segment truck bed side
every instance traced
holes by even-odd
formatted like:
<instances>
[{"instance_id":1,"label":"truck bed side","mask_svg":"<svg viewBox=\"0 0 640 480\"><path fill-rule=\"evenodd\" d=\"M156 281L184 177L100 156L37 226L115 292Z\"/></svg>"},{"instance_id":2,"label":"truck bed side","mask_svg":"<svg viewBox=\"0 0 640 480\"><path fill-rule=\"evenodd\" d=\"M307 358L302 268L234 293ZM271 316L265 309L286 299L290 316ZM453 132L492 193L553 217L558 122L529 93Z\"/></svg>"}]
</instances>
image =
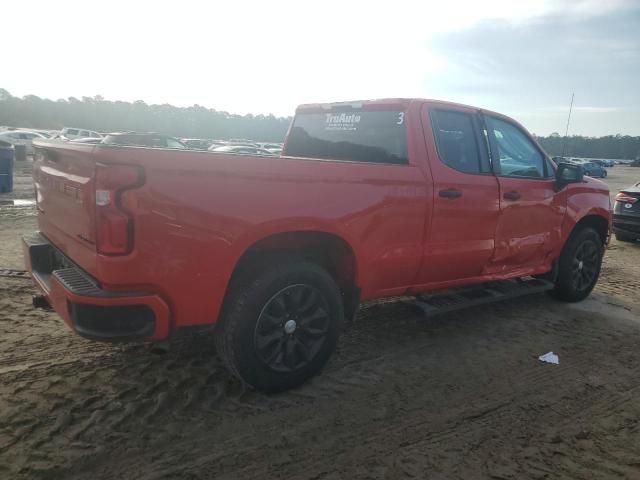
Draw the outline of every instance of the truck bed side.
<instances>
[{"instance_id":1,"label":"truck bed side","mask_svg":"<svg viewBox=\"0 0 640 480\"><path fill-rule=\"evenodd\" d=\"M173 317L179 319L180 326L210 323L215 321L231 275L238 261L248 249L271 236L290 232L321 232L340 238L352 250L357 262L357 279L363 298L400 291L411 283L420 264L426 207L430 192L420 169L413 165L400 166L291 158L266 158L198 152L103 146L78 146L41 142L38 146L41 155L36 165L36 175L48 183L54 157L60 167L58 186L44 189L43 209L49 210L39 218L40 230L72 260L97 280L104 290L136 290L154 293L170 302ZM133 217L134 247L130 254L119 256L98 255L93 246L95 216L91 210L95 197L91 190L92 166L97 164L120 164L140 166L144 173L144 185L123 193L123 201ZM83 201L74 203L65 191L71 191Z\"/></svg>"}]
</instances>

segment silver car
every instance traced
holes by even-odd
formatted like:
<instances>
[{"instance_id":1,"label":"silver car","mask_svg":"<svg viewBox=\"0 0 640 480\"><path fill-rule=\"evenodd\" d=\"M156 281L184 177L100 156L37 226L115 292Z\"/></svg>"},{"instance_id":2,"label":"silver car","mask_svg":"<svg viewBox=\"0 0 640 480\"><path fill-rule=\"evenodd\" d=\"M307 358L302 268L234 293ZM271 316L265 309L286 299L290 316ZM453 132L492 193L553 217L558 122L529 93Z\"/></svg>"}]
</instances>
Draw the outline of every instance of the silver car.
<instances>
[{"instance_id":1,"label":"silver car","mask_svg":"<svg viewBox=\"0 0 640 480\"><path fill-rule=\"evenodd\" d=\"M39 132L28 130L9 130L0 132L0 140L15 145L25 145L27 155L34 155L34 149L32 143L33 139L42 138L47 138L47 136Z\"/></svg>"}]
</instances>

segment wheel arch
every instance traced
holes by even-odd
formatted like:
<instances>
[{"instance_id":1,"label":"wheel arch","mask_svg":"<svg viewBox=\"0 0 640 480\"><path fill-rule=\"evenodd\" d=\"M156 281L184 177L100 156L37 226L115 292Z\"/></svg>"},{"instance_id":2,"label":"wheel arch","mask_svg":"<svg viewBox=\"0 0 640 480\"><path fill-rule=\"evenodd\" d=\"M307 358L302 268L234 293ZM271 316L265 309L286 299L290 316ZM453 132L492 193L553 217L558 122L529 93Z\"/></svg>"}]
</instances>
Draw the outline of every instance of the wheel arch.
<instances>
[{"instance_id":1,"label":"wheel arch","mask_svg":"<svg viewBox=\"0 0 640 480\"><path fill-rule=\"evenodd\" d=\"M594 212L586 215L576 222L567 238L567 240L578 231L584 228L592 228L597 232L601 239L604 246L608 243L610 234L610 223L608 218L600 214Z\"/></svg>"},{"instance_id":2,"label":"wheel arch","mask_svg":"<svg viewBox=\"0 0 640 480\"><path fill-rule=\"evenodd\" d=\"M335 280L342 294L346 318L350 318L355 314L360 298L359 278L360 274L357 256L353 247L346 239L336 233L318 230L290 230L271 233L250 243L237 258L228 283L227 292L237 278L279 258L286 259L297 258L315 263L325 269Z\"/></svg>"}]
</instances>

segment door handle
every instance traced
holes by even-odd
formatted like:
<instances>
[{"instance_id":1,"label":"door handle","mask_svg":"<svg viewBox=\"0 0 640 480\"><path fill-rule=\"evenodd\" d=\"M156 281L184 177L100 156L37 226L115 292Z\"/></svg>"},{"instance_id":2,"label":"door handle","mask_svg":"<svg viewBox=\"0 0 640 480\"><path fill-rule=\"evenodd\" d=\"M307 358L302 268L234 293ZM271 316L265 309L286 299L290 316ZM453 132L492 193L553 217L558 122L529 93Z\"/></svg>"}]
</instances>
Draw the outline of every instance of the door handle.
<instances>
[{"instance_id":1,"label":"door handle","mask_svg":"<svg viewBox=\"0 0 640 480\"><path fill-rule=\"evenodd\" d=\"M521 194L519 192L515 191L511 191L509 192L505 192L503 195L504 198L508 200L518 200L521 198Z\"/></svg>"},{"instance_id":2,"label":"door handle","mask_svg":"<svg viewBox=\"0 0 640 480\"><path fill-rule=\"evenodd\" d=\"M458 198L462 196L462 192L460 190L454 189L447 189L445 190L440 190L439 192L439 196L442 197L452 199Z\"/></svg>"}]
</instances>

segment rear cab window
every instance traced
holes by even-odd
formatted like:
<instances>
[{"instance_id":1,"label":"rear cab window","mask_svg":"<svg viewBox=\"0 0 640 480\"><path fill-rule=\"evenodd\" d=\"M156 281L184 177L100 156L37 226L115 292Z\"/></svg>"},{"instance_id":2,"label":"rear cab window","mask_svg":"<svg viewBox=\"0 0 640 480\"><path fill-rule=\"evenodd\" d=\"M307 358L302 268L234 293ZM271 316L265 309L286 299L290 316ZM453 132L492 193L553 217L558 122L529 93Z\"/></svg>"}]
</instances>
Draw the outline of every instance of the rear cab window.
<instances>
[{"instance_id":1,"label":"rear cab window","mask_svg":"<svg viewBox=\"0 0 640 480\"><path fill-rule=\"evenodd\" d=\"M397 110L363 110L350 109L343 111L309 112L299 112L296 116L289 135L286 147L286 156L346 161L403 165L408 163L407 138L405 112Z\"/></svg>"}]
</instances>

